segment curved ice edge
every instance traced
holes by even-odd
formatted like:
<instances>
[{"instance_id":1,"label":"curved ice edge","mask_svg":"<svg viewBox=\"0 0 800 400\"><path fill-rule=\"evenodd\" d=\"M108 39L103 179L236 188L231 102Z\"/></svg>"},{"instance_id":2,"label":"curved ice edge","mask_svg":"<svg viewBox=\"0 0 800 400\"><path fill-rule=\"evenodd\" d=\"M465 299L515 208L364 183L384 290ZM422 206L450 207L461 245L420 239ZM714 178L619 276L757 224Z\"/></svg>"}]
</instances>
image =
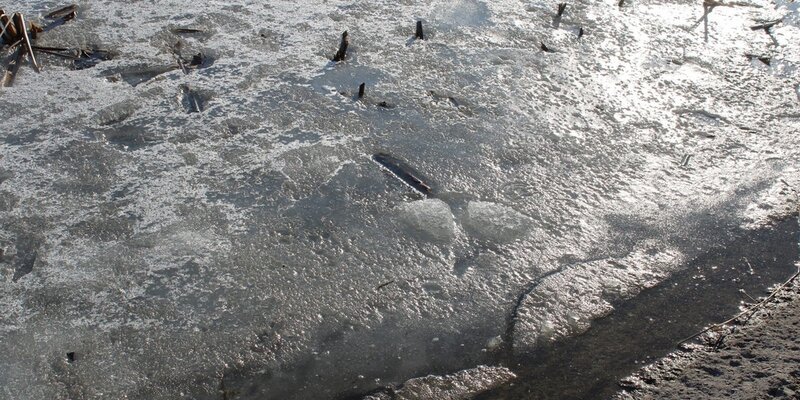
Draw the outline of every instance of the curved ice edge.
<instances>
[{"instance_id":1,"label":"curved ice edge","mask_svg":"<svg viewBox=\"0 0 800 400\"><path fill-rule=\"evenodd\" d=\"M622 258L606 258L573 264L546 276L521 295L519 302L507 329L504 346L506 350L516 354L532 352L540 342L548 342L583 333L590 327L592 321L613 311L613 303L633 298L644 289L653 287L681 267L685 255L675 248L666 248L655 252L646 244Z\"/></svg>"},{"instance_id":2,"label":"curved ice edge","mask_svg":"<svg viewBox=\"0 0 800 400\"><path fill-rule=\"evenodd\" d=\"M744 211L741 229L753 230L774 225L776 223L800 214L800 174L795 166L788 169L778 176L771 185L757 194L757 199L750 203Z\"/></svg>"},{"instance_id":3,"label":"curved ice edge","mask_svg":"<svg viewBox=\"0 0 800 400\"><path fill-rule=\"evenodd\" d=\"M590 327L593 320L607 315L613 311L615 302L629 300L637 296L641 291L657 285L679 270L687 258L687 254L676 248L662 248L656 251L658 244L649 241L642 244L626 256L619 258L612 257L571 264L546 274L530 284L518 297L517 303L508 320L505 335L499 347L511 355L532 352L540 343L549 342L583 333ZM778 177L772 185L761 191L740 216L740 228L745 231L754 231L772 227L777 223L800 216L800 179L792 168Z\"/></svg>"},{"instance_id":4,"label":"curved ice edge","mask_svg":"<svg viewBox=\"0 0 800 400\"><path fill-rule=\"evenodd\" d=\"M365 396L363 400L412 400L465 400L473 398L481 393L503 386L518 377L506 367L492 367L482 365L472 369L464 370L449 375L441 376L431 375L411 379L399 386L386 388L380 392Z\"/></svg>"}]
</instances>

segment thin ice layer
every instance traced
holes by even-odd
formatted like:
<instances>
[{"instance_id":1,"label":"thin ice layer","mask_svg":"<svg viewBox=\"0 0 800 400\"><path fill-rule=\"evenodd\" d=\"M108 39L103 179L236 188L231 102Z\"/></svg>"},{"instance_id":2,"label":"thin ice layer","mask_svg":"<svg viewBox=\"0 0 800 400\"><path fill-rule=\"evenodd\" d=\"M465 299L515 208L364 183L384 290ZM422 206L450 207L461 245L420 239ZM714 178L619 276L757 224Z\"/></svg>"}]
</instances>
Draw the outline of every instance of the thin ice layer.
<instances>
[{"instance_id":1,"label":"thin ice layer","mask_svg":"<svg viewBox=\"0 0 800 400\"><path fill-rule=\"evenodd\" d=\"M77 19L41 36L40 45L105 48L119 55L90 69L76 70L44 56L41 75L24 65L13 87L0 90L0 244L4 250L0 274L0 394L10 398L131 398L220 397L220 388L259 398L322 398L361 393L436 371L456 371L493 361L487 343L505 333L508 317L530 284L549 274L553 291L593 260L630 260L648 242L680 259L726 240L729 230L771 216L751 213L764 196L779 199L781 179L794 186L798 153L796 13L775 29L777 48L766 33L748 29L755 21L775 19L797 7L758 0L755 7L718 7L709 15L708 40L697 3L634 2L622 8L596 0L570 4L558 27L553 27L553 3L512 1L400 4L390 1L305 3L223 2L82 2ZM399 210L420 198L369 160L377 152L387 152L420 171L452 213L458 233L445 241L431 241L423 221L409 225ZM620 281L620 291L632 294L651 281L643 273L661 277L673 267L643 257L619 269L591 268L582 277L587 293L598 293L605 280ZM606 308L560 300L543 313L586 321ZM175 67L177 42L185 58L202 52L215 62L188 74ZM41 1L10 1L3 6L35 20L54 4ZM209 99L201 113L186 113L180 87L186 85ZM329 63L344 29L350 33L349 61L335 65ZM417 19L425 20L427 41L409 41ZM351 97L362 81L369 86L365 102ZM195 36L174 33L179 26L203 31ZM744 53L772 56L770 66ZM540 52L540 41L555 52Z\"/></svg>"}]
</instances>

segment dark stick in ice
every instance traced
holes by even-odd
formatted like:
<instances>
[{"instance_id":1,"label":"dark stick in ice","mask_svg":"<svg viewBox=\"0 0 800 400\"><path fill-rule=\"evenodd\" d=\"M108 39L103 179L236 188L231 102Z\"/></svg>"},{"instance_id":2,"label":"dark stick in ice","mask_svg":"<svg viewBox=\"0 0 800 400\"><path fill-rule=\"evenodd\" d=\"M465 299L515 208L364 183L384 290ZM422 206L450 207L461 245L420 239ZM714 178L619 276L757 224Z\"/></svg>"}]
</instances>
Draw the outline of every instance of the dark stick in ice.
<instances>
[{"instance_id":1,"label":"dark stick in ice","mask_svg":"<svg viewBox=\"0 0 800 400\"><path fill-rule=\"evenodd\" d=\"M190 34L203 33L204 31L199 29L189 28L175 28L174 30L173 28L173 33L178 34Z\"/></svg>"},{"instance_id":2,"label":"dark stick in ice","mask_svg":"<svg viewBox=\"0 0 800 400\"><path fill-rule=\"evenodd\" d=\"M31 42L28 33L23 15L20 13L14 13L13 20L15 25L21 36L26 49L29 56L34 69L37 73L40 72L40 67L36 59L33 51Z\"/></svg>"},{"instance_id":3,"label":"dark stick in ice","mask_svg":"<svg viewBox=\"0 0 800 400\"><path fill-rule=\"evenodd\" d=\"M66 6L56 10L44 16L44 18L49 19L58 19L66 16L75 13L78 7L76 4L71 4L73 5Z\"/></svg>"},{"instance_id":4,"label":"dark stick in ice","mask_svg":"<svg viewBox=\"0 0 800 400\"><path fill-rule=\"evenodd\" d=\"M584 31L583 27L580 27L578 31L578 39L582 38L583 34L584 36Z\"/></svg>"},{"instance_id":5,"label":"dark stick in ice","mask_svg":"<svg viewBox=\"0 0 800 400\"><path fill-rule=\"evenodd\" d=\"M543 41L541 42L540 43L540 49L545 52L554 52L548 46L547 47Z\"/></svg>"},{"instance_id":6,"label":"dark stick in ice","mask_svg":"<svg viewBox=\"0 0 800 400\"><path fill-rule=\"evenodd\" d=\"M331 61L338 62L345 60L347 51L349 44L348 32L346 31L342 33L342 37L339 48L337 52Z\"/></svg>"},{"instance_id":7,"label":"dark stick in ice","mask_svg":"<svg viewBox=\"0 0 800 400\"><path fill-rule=\"evenodd\" d=\"M77 14L74 10L70 13L56 19L42 28L42 32L47 32L57 27L62 25L71 20L77 18Z\"/></svg>"},{"instance_id":8,"label":"dark stick in ice","mask_svg":"<svg viewBox=\"0 0 800 400\"><path fill-rule=\"evenodd\" d=\"M358 99L360 99L364 97L365 93L365 83L361 83L359 87L358 94Z\"/></svg>"},{"instance_id":9,"label":"dark stick in ice","mask_svg":"<svg viewBox=\"0 0 800 400\"><path fill-rule=\"evenodd\" d=\"M771 28L782 22L782 19L778 19L780 20L776 20L756 25L750 27L751 30L755 31L759 30L763 30L767 33L770 33Z\"/></svg>"},{"instance_id":10,"label":"dark stick in ice","mask_svg":"<svg viewBox=\"0 0 800 400\"><path fill-rule=\"evenodd\" d=\"M757 59L763 63L767 65L771 65L771 57L769 56L761 56L754 54L750 54L748 53L744 55L750 60Z\"/></svg>"},{"instance_id":11,"label":"dark stick in ice","mask_svg":"<svg viewBox=\"0 0 800 400\"><path fill-rule=\"evenodd\" d=\"M556 17L556 18L560 18L563 14L567 6L567 4L565 3L559 3L558 6Z\"/></svg>"},{"instance_id":12,"label":"dark stick in ice","mask_svg":"<svg viewBox=\"0 0 800 400\"><path fill-rule=\"evenodd\" d=\"M405 166L403 162L392 156L384 153L377 153L372 156L373 161L380 165L388 171L394 176L416 191L426 196L431 195L432 191L432 188L416 175L409 167Z\"/></svg>"},{"instance_id":13,"label":"dark stick in ice","mask_svg":"<svg viewBox=\"0 0 800 400\"><path fill-rule=\"evenodd\" d=\"M416 39L425 40L424 36L423 27L422 21L417 21L416 25L416 29L415 36Z\"/></svg>"}]
</instances>

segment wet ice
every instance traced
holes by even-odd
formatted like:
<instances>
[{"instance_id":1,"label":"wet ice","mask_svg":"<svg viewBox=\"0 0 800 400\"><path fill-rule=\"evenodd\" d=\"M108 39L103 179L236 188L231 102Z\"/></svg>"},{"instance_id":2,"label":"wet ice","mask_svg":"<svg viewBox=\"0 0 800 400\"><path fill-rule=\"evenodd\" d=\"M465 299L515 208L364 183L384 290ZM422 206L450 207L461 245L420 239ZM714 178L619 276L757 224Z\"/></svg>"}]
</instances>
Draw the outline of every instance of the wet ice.
<instances>
[{"instance_id":1,"label":"wet ice","mask_svg":"<svg viewBox=\"0 0 800 400\"><path fill-rule=\"evenodd\" d=\"M495 361L486 346L505 334L508 316L522 292L545 275L542 285L522 299L519 325L512 344L518 351L585 329L591 319L608 312L612 300L629 298L669 273L685 255L724 240L726 227L761 222L791 212L797 148L796 36L796 15L777 30L780 45L770 68L753 68L742 52L769 49L769 38L748 28L754 18L774 18L771 6L715 10L707 43L701 30L688 29L703 10L695 5L641 4L620 9L597 2L571 3L559 30L552 30L552 3L441 1L431 5L390 2L304 4L131 3L87 4L50 44L64 46L98 45L120 55L83 71L48 64L40 76L23 68L14 87L0 92L2 166L0 244L6 251L0 271L0 347L6 355L0 373L0 397L95 398L110 394L135 398L218 397L222 374L227 388L270 398L325 398L369 392L384 382L400 383L435 370L445 375ZM370 160L385 151L415 167L436 188L437 198L423 200ZM186 54L212 54L215 63L186 75L175 66L171 46L180 38ZM350 59L333 66L328 62L344 29L351 33ZM388 111L347 97L366 81L367 98L394 104ZM211 99L203 112L192 112L183 86ZM8 7L34 16L51 3L16 1ZM405 46L418 18L426 21L426 41ZM578 42L566 24L581 21L589 33ZM171 31L177 26L198 27L204 34L178 36ZM687 154L694 154L686 169L676 164ZM540 40L560 51L542 54ZM71 365L63 356L70 351L78 355Z\"/></svg>"}]
</instances>

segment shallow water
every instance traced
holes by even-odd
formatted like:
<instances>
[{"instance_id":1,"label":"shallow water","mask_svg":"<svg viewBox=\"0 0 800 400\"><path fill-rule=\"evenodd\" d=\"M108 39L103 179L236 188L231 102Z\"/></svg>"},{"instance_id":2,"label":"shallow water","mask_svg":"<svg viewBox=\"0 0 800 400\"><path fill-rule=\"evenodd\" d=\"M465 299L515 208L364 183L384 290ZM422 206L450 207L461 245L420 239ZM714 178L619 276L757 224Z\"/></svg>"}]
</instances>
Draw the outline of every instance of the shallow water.
<instances>
[{"instance_id":1,"label":"shallow water","mask_svg":"<svg viewBox=\"0 0 800 400\"><path fill-rule=\"evenodd\" d=\"M637 2L621 9L595 0L570 4L556 30L553 23L554 3L468 0L413 4L409 2L79 2L78 18L41 36L40 46L107 48L117 56L88 69L74 70L60 60L44 57L41 75L23 64L14 87L0 89L0 244L5 250L0 279L0 396L43 398L218 398L221 388L244 398L322 398L353 395L430 372L451 372L496 360L489 344L506 335L502 348L522 355L549 341L582 333L591 321L679 270L689 260L728 240L737 229L753 229L796 206L798 179L797 16L775 29L777 48L767 34L749 30L754 20L776 18L787 11L763 0L751 7L716 8L709 16L707 41L703 25L691 28L703 11L691 2ZM431 186L435 199L426 200L371 160L383 151L411 166ZM13 1L3 6L35 19L57 4L47 1ZM177 67L176 50L185 60L200 52L214 61L186 73ZM350 56L344 63L330 64L343 30L350 32ZM410 41L417 18L425 22L427 41ZM770 67L747 59L743 53L771 53ZM367 84L365 99L353 100L361 81ZM509 314L521 316L508 336ZM203 33L175 34L175 28L200 29ZM539 51L541 41L556 52Z\"/></svg>"}]
</instances>

